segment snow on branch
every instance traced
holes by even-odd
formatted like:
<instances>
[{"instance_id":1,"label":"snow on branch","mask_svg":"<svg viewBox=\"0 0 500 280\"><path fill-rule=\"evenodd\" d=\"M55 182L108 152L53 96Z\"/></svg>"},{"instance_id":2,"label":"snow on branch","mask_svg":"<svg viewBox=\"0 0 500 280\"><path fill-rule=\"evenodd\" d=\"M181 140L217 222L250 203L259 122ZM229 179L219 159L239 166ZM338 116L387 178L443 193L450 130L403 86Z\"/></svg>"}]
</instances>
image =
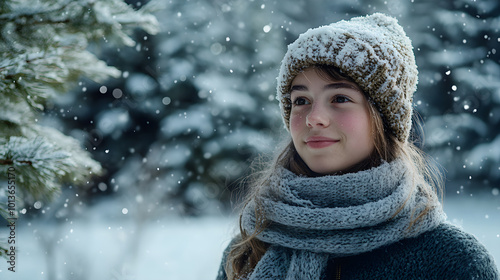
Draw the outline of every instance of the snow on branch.
<instances>
[{"instance_id":1,"label":"snow on branch","mask_svg":"<svg viewBox=\"0 0 500 280\"><path fill-rule=\"evenodd\" d=\"M106 42L131 46L136 44L129 35L136 28L141 28L151 34L156 34L159 30L159 25L155 17L143 10L151 10L155 3L146 5L141 10L136 11L121 0L98 0L60 1L38 1L34 3L27 3L33 1L8 1L0 16L0 91L5 94L23 94L28 104L35 108L42 109L44 101L58 93L67 92L82 75L101 83L106 77L118 77L121 71L108 65L87 50L90 42L102 40Z\"/></svg>"},{"instance_id":2,"label":"snow on branch","mask_svg":"<svg viewBox=\"0 0 500 280\"><path fill-rule=\"evenodd\" d=\"M12 137L0 147L0 165L5 166L14 166L19 175L18 185L21 190L35 199L48 199L58 191L57 184L53 179L65 175L68 162L69 154L60 150L40 137L33 139L28 139L20 137Z\"/></svg>"},{"instance_id":3,"label":"snow on branch","mask_svg":"<svg viewBox=\"0 0 500 280\"><path fill-rule=\"evenodd\" d=\"M121 73L117 68L108 65L88 49L96 49L101 44L134 46L133 32L138 28L152 34L159 33L159 25L152 13L159 2L152 1L138 10L120 0L5 0L0 2L0 182L8 181L8 168L16 168L16 183L19 188L20 196L15 198L26 204L39 200L50 201L60 190L61 183L80 185L88 183L91 176L102 172L102 166L90 157L89 153L83 150L79 142L55 129L40 126L37 117L47 100L69 92L83 76L100 83L110 77L119 77ZM5 212L6 208L2 200L7 184L0 184L0 214ZM3 247L0 243L0 256Z\"/></svg>"}]
</instances>

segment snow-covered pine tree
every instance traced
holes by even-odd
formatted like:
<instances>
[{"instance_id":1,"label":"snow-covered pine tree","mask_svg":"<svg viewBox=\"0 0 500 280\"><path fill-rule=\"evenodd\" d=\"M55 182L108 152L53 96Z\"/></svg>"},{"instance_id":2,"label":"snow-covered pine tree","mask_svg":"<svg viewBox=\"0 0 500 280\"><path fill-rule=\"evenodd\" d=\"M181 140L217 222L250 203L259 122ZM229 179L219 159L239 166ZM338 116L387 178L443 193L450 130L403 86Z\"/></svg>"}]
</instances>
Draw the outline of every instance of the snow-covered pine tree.
<instances>
[{"instance_id":1,"label":"snow-covered pine tree","mask_svg":"<svg viewBox=\"0 0 500 280\"><path fill-rule=\"evenodd\" d=\"M85 185L91 176L101 172L101 165L92 159L76 140L63 134L56 129L39 125L39 115L47 101L69 91L82 76L97 81L102 81L109 77L118 77L121 72L117 69L108 65L88 50L90 44L102 42L132 46L136 43L129 35L135 28L140 28L151 34L159 32L158 22L151 12L158 7L152 3L143 6L140 10L136 10L121 0L43 0L35 1L5 0L0 3L0 214L5 218L15 218L24 203L32 204L36 201L48 201L59 192L61 184L65 182L78 185ZM9 206L7 187L15 184L16 201Z\"/></svg>"}]
</instances>

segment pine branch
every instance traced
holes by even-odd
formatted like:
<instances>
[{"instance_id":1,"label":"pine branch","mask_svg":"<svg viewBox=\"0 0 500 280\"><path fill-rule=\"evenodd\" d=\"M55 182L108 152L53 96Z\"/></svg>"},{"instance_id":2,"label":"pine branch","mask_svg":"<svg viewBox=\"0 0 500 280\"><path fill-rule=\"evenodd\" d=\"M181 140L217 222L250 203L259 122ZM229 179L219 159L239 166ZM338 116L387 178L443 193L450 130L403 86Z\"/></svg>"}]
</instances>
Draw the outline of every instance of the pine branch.
<instances>
[{"instance_id":1,"label":"pine branch","mask_svg":"<svg viewBox=\"0 0 500 280\"><path fill-rule=\"evenodd\" d=\"M19 175L20 179L18 185L26 195L31 196L35 199L50 199L56 191L54 179L64 174L68 164L65 162L69 155L48 142L40 136L33 139L28 139L20 137L10 137L0 148L0 160L4 166L7 165L15 167Z\"/></svg>"},{"instance_id":2,"label":"pine branch","mask_svg":"<svg viewBox=\"0 0 500 280\"><path fill-rule=\"evenodd\" d=\"M16 162L14 160L10 160L0 159L0 165L14 165ZM22 164L33 165L33 162L29 161L25 161L21 160L22 161L17 161L17 163Z\"/></svg>"},{"instance_id":3,"label":"pine branch","mask_svg":"<svg viewBox=\"0 0 500 280\"><path fill-rule=\"evenodd\" d=\"M103 38L107 40L131 46L136 43L125 33L132 31L134 27L140 27L153 34L158 32L158 23L153 15L140 11L136 11L120 0L94 1L61 1L51 5L52 1L42 1L28 10L25 6L13 6L7 14L0 15L0 91L6 94L23 94L27 103L34 109L43 109L43 104L47 98L53 97L56 92L67 92L81 76L85 76L98 82L102 82L106 77L117 77L121 74L116 68L108 66L86 50L90 42ZM143 7L149 11L153 5L147 5Z\"/></svg>"},{"instance_id":4,"label":"pine branch","mask_svg":"<svg viewBox=\"0 0 500 280\"><path fill-rule=\"evenodd\" d=\"M89 153L83 150L77 140L62 134L56 129L38 126L36 117L48 99L69 91L81 77L86 77L100 83L109 77L117 77L121 74L119 70L105 63L88 50L89 45L103 40L115 44L135 45L134 41L129 35L138 27L153 35L159 31L157 19L150 14L152 5L146 9L137 11L121 0L7 0L0 3L0 181L6 180L7 168L16 167L16 185L19 189L20 203L41 200L50 201L60 190L61 184L66 183L81 185L87 183L90 177L102 173L102 166L90 157ZM6 208L0 195L0 214L4 213ZM0 184L0 192L5 187ZM0 257L3 249L0 244Z\"/></svg>"}]
</instances>

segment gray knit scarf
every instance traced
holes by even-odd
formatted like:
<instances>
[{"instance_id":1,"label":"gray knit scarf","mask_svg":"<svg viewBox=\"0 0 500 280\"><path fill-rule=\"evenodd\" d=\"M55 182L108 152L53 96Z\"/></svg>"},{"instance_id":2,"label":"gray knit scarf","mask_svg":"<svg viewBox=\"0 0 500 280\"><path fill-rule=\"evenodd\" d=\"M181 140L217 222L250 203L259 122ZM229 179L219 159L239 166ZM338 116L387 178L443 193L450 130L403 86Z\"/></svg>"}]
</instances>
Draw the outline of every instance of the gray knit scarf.
<instances>
[{"instance_id":1,"label":"gray knit scarf","mask_svg":"<svg viewBox=\"0 0 500 280\"><path fill-rule=\"evenodd\" d=\"M247 204L243 211L242 226L249 233L254 233L256 224L255 207L259 204L265 215L265 219L270 222L269 226L257 236L258 239L271 244L265 254L256 266L249 279L320 279L326 268L329 258L348 256L367 252L409 237L414 237L437 226L445 220L445 215L435 194L427 197L420 186L413 187L411 172L402 161L396 160L391 163L386 162L373 169L343 175L316 177L315 178L298 176L282 167L270 178L269 184L262 187L257 198ZM433 208L409 230L409 225L426 205L429 200Z\"/></svg>"}]
</instances>

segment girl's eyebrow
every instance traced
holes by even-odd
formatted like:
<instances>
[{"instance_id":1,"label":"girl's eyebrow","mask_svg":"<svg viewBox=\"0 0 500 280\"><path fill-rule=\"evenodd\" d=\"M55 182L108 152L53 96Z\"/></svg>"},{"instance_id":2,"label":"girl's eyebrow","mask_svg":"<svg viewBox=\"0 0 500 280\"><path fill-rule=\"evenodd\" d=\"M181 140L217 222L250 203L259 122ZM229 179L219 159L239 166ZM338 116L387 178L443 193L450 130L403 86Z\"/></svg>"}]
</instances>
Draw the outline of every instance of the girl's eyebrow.
<instances>
[{"instance_id":1,"label":"girl's eyebrow","mask_svg":"<svg viewBox=\"0 0 500 280\"><path fill-rule=\"evenodd\" d=\"M307 86L301 85L293 85L291 88L290 92L295 91L306 91L308 90Z\"/></svg>"},{"instance_id":2,"label":"girl's eyebrow","mask_svg":"<svg viewBox=\"0 0 500 280\"><path fill-rule=\"evenodd\" d=\"M334 83L328 84L324 86L324 90L335 89L347 88L349 89L360 90L356 86L349 83L341 82L338 82ZM308 90L307 86L298 84L300 85L293 85L291 88L291 92L294 91L306 91Z\"/></svg>"},{"instance_id":3,"label":"girl's eyebrow","mask_svg":"<svg viewBox=\"0 0 500 280\"><path fill-rule=\"evenodd\" d=\"M355 85L349 83L339 82L338 83L334 83L328 84L324 86L324 90L331 89L336 89L345 88L359 90Z\"/></svg>"}]
</instances>

